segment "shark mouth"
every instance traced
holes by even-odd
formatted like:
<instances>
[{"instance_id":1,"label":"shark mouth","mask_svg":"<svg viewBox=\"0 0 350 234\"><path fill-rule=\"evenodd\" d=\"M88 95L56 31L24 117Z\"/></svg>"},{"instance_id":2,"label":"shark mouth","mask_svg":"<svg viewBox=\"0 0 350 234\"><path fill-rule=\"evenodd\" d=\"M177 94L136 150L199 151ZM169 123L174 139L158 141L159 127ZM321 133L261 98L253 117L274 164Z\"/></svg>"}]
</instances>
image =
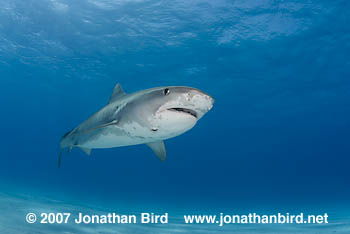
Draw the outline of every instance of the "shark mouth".
<instances>
[{"instance_id":1,"label":"shark mouth","mask_svg":"<svg viewBox=\"0 0 350 234\"><path fill-rule=\"evenodd\" d=\"M193 110L185 108L169 108L168 110L172 111L181 112L191 115L196 118L197 118L197 113Z\"/></svg>"}]
</instances>

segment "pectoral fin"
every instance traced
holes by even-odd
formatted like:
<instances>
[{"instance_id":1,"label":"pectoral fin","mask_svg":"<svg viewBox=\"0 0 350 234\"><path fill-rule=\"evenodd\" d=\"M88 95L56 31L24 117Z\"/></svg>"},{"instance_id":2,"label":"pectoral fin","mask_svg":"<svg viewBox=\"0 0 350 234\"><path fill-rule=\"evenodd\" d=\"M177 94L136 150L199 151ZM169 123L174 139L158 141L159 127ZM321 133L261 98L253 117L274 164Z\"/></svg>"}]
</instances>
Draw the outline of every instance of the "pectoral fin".
<instances>
[{"instance_id":1,"label":"pectoral fin","mask_svg":"<svg viewBox=\"0 0 350 234\"><path fill-rule=\"evenodd\" d=\"M89 156L90 156L91 152L91 149L82 147L78 147Z\"/></svg>"},{"instance_id":2,"label":"pectoral fin","mask_svg":"<svg viewBox=\"0 0 350 234\"><path fill-rule=\"evenodd\" d=\"M152 150L158 158L162 161L164 161L166 158L166 150L165 145L163 141L157 141L159 142L154 142L146 144L152 149Z\"/></svg>"}]
</instances>

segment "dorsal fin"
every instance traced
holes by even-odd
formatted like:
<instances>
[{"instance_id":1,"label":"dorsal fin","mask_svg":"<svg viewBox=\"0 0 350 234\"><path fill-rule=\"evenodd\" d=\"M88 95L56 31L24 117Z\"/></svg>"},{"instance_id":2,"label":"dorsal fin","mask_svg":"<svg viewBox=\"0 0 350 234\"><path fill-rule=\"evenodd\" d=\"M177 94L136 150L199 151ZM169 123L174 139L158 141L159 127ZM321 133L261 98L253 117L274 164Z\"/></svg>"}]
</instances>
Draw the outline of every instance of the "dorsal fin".
<instances>
[{"instance_id":1,"label":"dorsal fin","mask_svg":"<svg viewBox=\"0 0 350 234\"><path fill-rule=\"evenodd\" d=\"M121 83L117 83L115 87L114 88L113 92L110 98L109 103L113 102L119 98L127 94L123 91L123 90L120 84Z\"/></svg>"}]
</instances>

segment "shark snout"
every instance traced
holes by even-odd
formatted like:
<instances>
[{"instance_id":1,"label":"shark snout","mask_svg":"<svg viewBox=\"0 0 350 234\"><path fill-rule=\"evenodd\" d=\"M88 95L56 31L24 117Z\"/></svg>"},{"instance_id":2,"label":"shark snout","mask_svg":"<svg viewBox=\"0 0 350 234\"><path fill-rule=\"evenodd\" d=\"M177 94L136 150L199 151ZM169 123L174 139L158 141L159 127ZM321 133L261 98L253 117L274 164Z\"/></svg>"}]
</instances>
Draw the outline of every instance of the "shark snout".
<instances>
[{"instance_id":1,"label":"shark snout","mask_svg":"<svg viewBox=\"0 0 350 234\"><path fill-rule=\"evenodd\" d=\"M197 113L197 119L199 119L204 115L212 108L215 101L215 99L211 96L205 93L200 90L192 90L191 95L191 100L190 98L189 104L193 110Z\"/></svg>"},{"instance_id":2,"label":"shark snout","mask_svg":"<svg viewBox=\"0 0 350 234\"><path fill-rule=\"evenodd\" d=\"M212 96L208 95L207 94L207 99L208 99L211 105L210 110L214 104L215 100Z\"/></svg>"}]
</instances>

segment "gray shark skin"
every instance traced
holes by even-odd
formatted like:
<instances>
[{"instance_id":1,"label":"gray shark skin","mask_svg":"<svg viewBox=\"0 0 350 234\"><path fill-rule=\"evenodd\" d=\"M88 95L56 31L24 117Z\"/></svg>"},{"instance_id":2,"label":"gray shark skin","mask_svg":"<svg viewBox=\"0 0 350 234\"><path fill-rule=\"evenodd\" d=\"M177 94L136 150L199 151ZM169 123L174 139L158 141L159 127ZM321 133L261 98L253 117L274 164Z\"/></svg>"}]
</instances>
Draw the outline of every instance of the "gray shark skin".
<instances>
[{"instance_id":1,"label":"gray shark skin","mask_svg":"<svg viewBox=\"0 0 350 234\"><path fill-rule=\"evenodd\" d=\"M85 121L62 137L60 144L60 151L58 161L58 165L60 168L62 151L67 147L70 151L73 147L77 147L81 149L90 156L91 149L102 148L108 148L142 144L147 144L161 161L166 160L166 152L164 140L178 136L191 129L197 122L201 118L213 107L214 100L211 96L195 88L178 86L160 87L144 90L130 94L126 94L118 83L115 87L108 104Z\"/></svg>"}]
</instances>

